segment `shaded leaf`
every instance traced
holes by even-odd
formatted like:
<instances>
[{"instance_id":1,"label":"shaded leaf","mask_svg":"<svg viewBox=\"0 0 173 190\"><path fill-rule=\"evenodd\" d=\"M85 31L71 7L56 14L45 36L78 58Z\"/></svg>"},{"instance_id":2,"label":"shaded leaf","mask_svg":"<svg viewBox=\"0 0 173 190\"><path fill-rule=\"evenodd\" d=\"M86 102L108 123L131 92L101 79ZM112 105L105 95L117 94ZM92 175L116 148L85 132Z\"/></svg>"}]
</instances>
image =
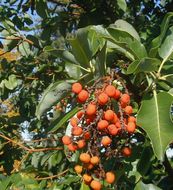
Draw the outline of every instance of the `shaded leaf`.
<instances>
[{"instance_id":1,"label":"shaded leaf","mask_svg":"<svg viewBox=\"0 0 173 190\"><path fill-rule=\"evenodd\" d=\"M161 63L162 62L158 59L154 58L150 58L146 57L147 58L144 58L140 60L136 60L130 64L127 70L127 74L142 72L148 72L157 71L158 67Z\"/></svg>"},{"instance_id":2,"label":"shaded leaf","mask_svg":"<svg viewBox=\"0 0 173 190\"><path fill-rule=\"evenodd\" d=\"M117 3L120 9L121 9L125 12L127 8L127 5L125 0L117 0Z\"/></svg>"},{"instance_id":3,"label":"shaded leaf","mask_svg":"<svg viewBox=\"0 0 173 190\"><path fill-rule=\"evenodd\" d=\"M173 95L172 97L169 93L163 92L158 93L157 95L155 91L152 98L145 97L142 103L141 107L137 116L137 124L140 126L145 130L149 137L155 154L158 159L162 161L164 160L164 154L166 149L168 145L173 139L173 124L170 118L170 109L173 99Z\"/></svg>"},{"instance_id":4,"label":"shaded leaf","mask_svg":"<svg viewBox=\"0 0 173 190\"><path fill-rule=\"evenodd\" d=\"M173 28L172 26L169 30L169 32L167 36L159 49L159 54L161 58L162 56L163 60L162 62L166 62L171 56L173 52Z\"/></svg>"},{"instance_id":5,"label":"shaded leaf","mask_svg":"<svg viewBox=\"0 0 173 190\"><path fill-rule=\"evenodd\" d=\"M141 181L136 184L138 185L136 185L134 190L161 190L161 189L153 184L145 184Z\"/></svg>"},{"instance_id":6,"label":"shaded leaf","mask_svg":"<svg viewBox=\"0 0 173 190\"><path fill-rule=\"evenodd\" d=\"M67 82L65 82L59 81L55 83L50 85L45 91L37 107L36 111L36 115L40 120L41 115L49 109L56 103L66 96L68 92L69 92L71 88L71 84L70 84Z\"/></svg>"},{"instance_id":7,"label":"shaded leaf","mask_svg":"<svg viewBox=\"0 0 173 190\"><path fill-rule=\"evenodd\" d=\"M161 34L152 41L152 44L151 42L152 48L150 50L149 54L151 57L155 57L157 53L158 49L160 46L164 38L166 33L169 26L170 19L172 18L173 14L172 12L170 12L166 14L161 24Z\"/></svg>"},{"instance_id":8,"label":"shaded leaf","mask_svg":"<svg viewBox=\"0 0 173 190\"><path fill-rule=\"evenodd\" d=\"M90 190L89 186L87 185L83 182L81 185L80 190Z\"/></svg>"},{"instance_id":9,"label":"shaded leaf","mask_svg":"<svg viewBox=\"0 0 173 190\"><path fill-rule=\"evenodd\" d=\"M114 24L116 27L126 32L127 32L137 40L140 41L140 38L137 32L133 26L124 20L120 19L118 19Z\"/></svg>"},{"instance_id":10,"label":"shaded leaf","mask_svg":"<svg viewBox=\"0 0 173 190\"><path fill-rule=\"evenodd\" d=\"M64 117L57 121L55 122L59 122L51 129L50 130L51 132L55 132L57 130L61 127L64 127L64 124L73 116L80 110L78 109L80 108L76 107L74 108L70 111L67 113L66 114Z\"/></svg>"}]
</instances>

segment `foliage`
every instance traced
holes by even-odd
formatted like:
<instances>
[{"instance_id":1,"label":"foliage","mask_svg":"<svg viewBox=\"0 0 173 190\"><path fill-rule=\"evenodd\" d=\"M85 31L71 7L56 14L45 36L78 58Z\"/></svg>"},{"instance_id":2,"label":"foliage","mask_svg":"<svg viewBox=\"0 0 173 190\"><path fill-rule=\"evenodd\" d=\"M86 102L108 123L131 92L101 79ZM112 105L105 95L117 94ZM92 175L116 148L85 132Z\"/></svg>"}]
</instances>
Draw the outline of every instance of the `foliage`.
<instances>
[{"instance_id":1,"label":"foliage","mask_svg":"<svg viewBox=\"0 0 173 190\"><path fill-rule=\"evenodd\" d=\"M75 173L74 166L79 159L80 150L70 155L67 149L63 144L61 140L64 134L68 135L71 128L69 120L80 108L80 104L76 104L76 97L71 91L71 85L77 81L88 87L92 86L99 78L115 73L128 90L132 100L133 113L137 118L138 127L133 138L134 144L131 157L124 159L114 168L116 175L116 181L114 185L105 187L107 189L159 189L172 190L173 171L172 158L167 157L166 151L172 148L173 133L172 114L172 92L173 84L172 63L173 53L172 42L173 36L172 15L172 1L130 1L121 0L95 1L69 0L56 1L52 0L48 1L43 0L29 1L8 0L0 2L0 47L0 79L0 125L1 129L0 136L0 189L39 189L86 190L90 188L82 182L81 176ZM115 86L122 87L119 82L115 80ZM110 164L115 161L111 159Z\"/></svg>"}]
</instances>

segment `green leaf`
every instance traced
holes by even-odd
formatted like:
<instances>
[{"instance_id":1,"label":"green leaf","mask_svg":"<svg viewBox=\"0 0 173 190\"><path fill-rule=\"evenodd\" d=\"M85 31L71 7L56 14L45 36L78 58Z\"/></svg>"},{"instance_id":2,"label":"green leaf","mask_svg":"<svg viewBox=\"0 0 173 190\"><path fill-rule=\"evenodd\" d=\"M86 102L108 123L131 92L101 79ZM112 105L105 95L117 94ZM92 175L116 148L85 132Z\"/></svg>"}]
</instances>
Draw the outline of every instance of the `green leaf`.
<instances>
[{"instance_id":1,"label":"green leaf","mask_svg":"<svg viewBox=\"0 0 173 190\"><path fill-rule=\"evenodd\" d=\"M146 57L147 58L144 58L140 60L136 60L134 61L128 66L127 73L128 74L136 73L141 72L148 72L157 71L158 67L161 63L162 62L158 59L154 58L150 58Z\"/></svg>"},{"instance_id":2,"label":"green leaf","mask_svg":"<svg viewBox=\"0 0 173 190\"><path fill-rule=\"evenodd\" d=\"M12 90L16 88L18 84L18 79L17 81L15 74L14 76L13 74L9 76L7 81L6 79L1 82L0 84L0 88L3 88L4 85L7 89Z\"/></svg>"},{"instance_id":3,"label":"green leaf","mask_svg":"<svg viewBox=\"0 0 173 190\"><path fill-rule=\"evenodd\" d=\"M71 62L69 63L79 64L75 58L73 54L66 50L60 49L56 49L50 46L46 46L43 50L45 52L47 52L52 55L56 57L59 57L66 61Z\"/></svg>"},{"instance_id":4,"label":"green leaf","mask_svg":"<svg viewBox=\"0 0 173 190\"><path fill-rule=\"evenodd\" d=\"M153 97L151 98L146 97L143 99L141 107L138 114L137 115L137 125L142 127L145 130L149 137L155 154L158 159L162 161L164 160L164 154L166 149L168 145L173 139L173 124L170 118L170 108L173 100L173 96L166 92L161 92L158 94L154 91Z\"/></svg>"},{"instance_id":5,"label":"green leaf","mask_svg":"<svg viewBox=\"0 0 173 190\"><path fill-rule=\"evenodd\" d=\"M152 45L152 49L151 47L149 54L151 57L155 57L157 53L158 49L160 46L164 38L168 28L169 28L169 23L173 15L173 13L171 12L170 12L166 14L161 24L161 34L153 40L151 44Z\"/></svg>"},{"instance_id":6,"label":"green leaf","mask_svg":"<svg viewBox=\"0 0 173 190\"><path fill-rule=\"evenodd\" d=\"M107 51L106 47L106 43L103 48L102 47L101 51L98 52L96 60L96 67L95 65L96 70L96 74L100 76L98 77L102 77L106 75L106 57L107 53L106 49Z\"/></svg>"},{"instance_id":7,"label":"green leaf","mask_svg":"<svg viewBox=\"0 0 173 190\"><path fill-rule=\"evenodd\" d=\"M171 27L168 32L168 34L164 41L159 49L159 54L161 58L163 58L162 64L163 63L165 63L171 56L173 52L173 27Z\"/></svg>"},{"instance_id":8,"label":"green leaf","mask_svg":"<svg viewBox=\"0 0 173 190\"><path fill-rule=\"evenodd\" d=\"M148 171L151 165L151 161L153 156L153 154L152 150L150 146L146 146L143 151L139 161L137 165L137 171L142 175L140 176L144 176Z\"/></svg>"},{"instance_id":9,"label":"green leaf","mask_svg":"<svg viewBox=\"0 0 173 190\"><path fill-rule=\"evenodd\" d=\"M90 190L89 186L87 185L83 182L81 185L80 190Z\"/></svg>"},{"instance_id":10,"label":"green leaf","mask_svg":"<svg viewBox=\"0 0 173 190\"><path fill-rule=\"evenodd\" d=\"M137 59L141 59L142 58L147 57L147 52L144 46L137 40L127 32L117 28L113 25L112 25L107 29L110 35L106 35L102 37L104 37L108 40L109 40L113 43L114 43L127 51L131 54Z\"/></svg>"},{"instance_id":11,"label":"green leaf","mask_svg":"<svg viewBox=\"0 0 173 190\"><path fill-rule=\"evenodd\" d=\"M127 8L127 5L125 0L117 0L117 3L120 9L121 9L125 12Z\"/></svg>"},{"instance_id":12,"label":"green leaf","mask_svg":"<svg viewBox=\"0 0 173 190\"><path fill-rule=\"evenodd\" d=\"M79 29L77 32L76 36L72 38L68 39L68 40L70 43L72 47L72 52L77 61L79 62L81 66L85 68L89 68L90 67L90 63L89 63L92 57L92 52L89 45L88 38L88 32L87 28L82 28L84 29Z\"/></svg>"},{"instance_id":13,"label":"green leaf","mask_svg":"<svg viewBox=\"0 0 173 190\"><path fill-rule=\"evenodd\" d=\"M138 185L136 185L134 190L161 190L161 189L153 184L145 184L141 181L136 184Z\"/></svg>"},{"instance_id":14,"label":"green leaf","mask_svg":"<svg viewBox=\"0 0 173 190\"><path fill-rule=\"evenodd\" d=\"M40 120L40 118L44 112L45 112L52 107L55 103L59 102L62 98L64 98L70 90L72 85L67 82L61 81L59 81L55 83L50 85L45 91L37 107L36 111L36 115Z\"/></svg>"},{"instance_id":15,"label":"green leaf","mask_svg":"<svg viewBox=\"0 0 173 190\"><path fill-rule=\"evenodd\" d=\"M66 115L64 117L57 121L55 122L59 122L51 129L50 130L51 132L55 132L57 130L62 127L64 127L64 124L73 116L80 110L78 109L80 108L77 107L73 108L70 112L66 113Z\"/></svg>"},{"instance_id":16,"label":"green leaf","mask_svg":"<svg viewBox=\"0 0 173 190\"><path fill-rule=\"evenodd\" d=\"M78 79L79 79L81 75L81 71L79 67L79 65L70 63L68 62L66 62L65 65L65 70L71 78Z\"/></svg>"},{"instance_id":17,"label":"green leaf","mask_svg":"<svg viewBox=\"0 0 173 190\"><path fill-rule=\"evenodd\" d=\"M47 19L48 13L48 9L47 4L45 0L36 0L36 8L37 14L41 17L45 19L46 17Z\"/></svg>"},{"instance_id":18,"label":"green leaf","mask_svg":"<svg viewBox=\"0 0 173 190\"><path fill-rule=\"evenodd\" d=\"M120 19L119 19L114 23L115 27L116 27L126 32L127 32L137 40L140 41L140 38L137 32L133 26L124 20Z\"/></svg>"}]
</instances>

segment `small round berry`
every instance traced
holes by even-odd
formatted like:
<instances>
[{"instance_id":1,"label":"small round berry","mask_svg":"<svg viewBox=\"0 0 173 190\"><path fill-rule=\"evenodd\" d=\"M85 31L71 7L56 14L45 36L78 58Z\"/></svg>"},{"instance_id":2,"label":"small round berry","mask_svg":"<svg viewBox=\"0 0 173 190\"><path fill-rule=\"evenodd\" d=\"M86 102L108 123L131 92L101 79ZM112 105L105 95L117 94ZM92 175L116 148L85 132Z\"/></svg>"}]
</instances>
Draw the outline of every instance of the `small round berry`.
<instances>
[{"instance_id":1,"label":"small round berry","mask_svg":"<svg viewBox=\"0 0 173 190\"><path fill-rule=\"evenodd\" d=\"M79 83L74 83L72 86L72 92L77 93L75 94L79 94L82 90L82 85Z\"/></svg>"},{"instance_id":2,"label":"small round berry","mask_svg":"<svg viewBox=\"0 0 173 190\"><path fill-rule=\"evenodd\" d=\"M89 104L88 105L86 109L86 114L89 116L96 114L96 105L91 103Z\"/></svg>"},{"instance_id":3,"label":"small round berry","mask_svg":"<svg viewBox=\"0 0 173 190\"><path fill-rule=\"evenodd\" d=\"M114 112L111 110L107 110L104 115L104 118L108 121L112 121L114 118Z\"/></svg>"},{"instance_id":4,"label":"small round berry","mask_svg":"<svg viewBox=\"0 0 173 190\"><path fill-rule=\"evenodd\" d=\"M116 94L116 88L112 85L108 85L105 90L105 93L110 97L114 97Z\"/></svg>"},{"instance_id":5,"label":"small round berry","mask_svg":"<svg viewBox=\"0 0 173 190\"><path fill-rule=\"evenodd\" d=\"M100 120L97 125L98 130L103 130L107 128L109 124L108 121L104 120Z\"/></svg>"},{"instance_id":6,"label":"small round berry","mask_svg":"<svg viewBox=\"0 0 173 190\"><path fill-rule=\"evenodd\" d=\"M106 175L106 179L105 179L107 183L111 184L114 183L115 179L115 174L112 172L107 172Z\"/></svg>"},{"instance_id":7,"label":"small round berry","mask_svg":"<svg viewBox=\"0 0 173 190\"><path fill-rule=\"evenodd\" d=\"M96 180L92 180L90 184L90 187L94 190L101 190L102 186L100 182Z\"/></svg>"},{"instance_id":8,"label":"small round berry","mask_svg":"<svg viewBox=\"0 0 173 190\"><path fill-rule=\"evenodd\" d=\"M83 132L83 131L81 127L73 127L72 130L72 134L75 136L80 136Z\"/></svg>"},{"instance_id":9,"label":"small round berry","mask_svg":"<svg viewBox=\"0 0 173 190\"><path fill-rule=\"evenodd\" d=\"M112 141L108 136L104 136L101 141L101 144L106 147L110 145Z\"/></svg>"},{"instance_id":10,"label":"small round berry","mask_svg":"<svg viewBox=\"0 0 173 190\"><path fill-rule=\"evenodd\" d=\"M90 159L91 164L96 165L98 164L100 160L98 156L95 156L91 157L91 161Z\"/></svg>"},{"instance_id":11,"label":"small round berry","mask_svg":"<svg viewBox=\"0 0 173 190\"><path fill-rule=\"evenodd\" d=\"M124 108L124 112L129 115L133 113L133 110L132 106L127 106Z\"/></svg>"},{"instance_id":12,"label":"small round berry","mask_svg":"<svg viewBox=\"0 0 173 190\"><path fill-rule=\"evenodd\" d=\"M104 93L101 93L98 97L98 103L101 105L105 105L109 100L109 98L107 94L103 92Z\"/></svg>"},{"instance_id":13,"label":"small round berry","mask_svg":"<svg viewBox=\"0 0 173 190\"><path fill-rule=\"evenodd\" d=\"M71 144L71 138L67 135L66 135L62 137L62 141L64 145L68 145Z\"/></svg>"},{"instance_id":14,"label":"small round berry","mask_svg":"<svg viewBox=\"0 0 173 190\"><path fill-rule=\"evenodd\" d=\"M89 94L86 90L82 90L78 95L78 100L82 103L83 103L88 99L89 95Z\"/></svg>"},{"instance_id":15,"label":"small round berry","mask_svg":"<svg viewBox=\"0 0 173 190\"><path fill-rule=\"evenodd\" d=\"M132 153L132 151L130 147L124 147L122 150L122 154L126 157L130 156Z\"/></svg>"},{"instance_id":16,"label":"small round berry","mask_svg":"<svg viewBox=\"0 0 173 190\"><path fill-rule=\"evenodd\" d=\"M81 162L82 161L84 163L89 163L91 159L90 155L87 153L81 153L79 158Z\"/></svg>"},{"instance_id":17,"label":"small round berry","mask_svg":"<svg viewBox=\"0 0 173 190\"><path fill-rule=\"evenodd\" d=\"M81 174L83 169L83 167L79 165L76 165L74 168L74 170L77 172L75 173Z\"/></svg>"}]
</instances>

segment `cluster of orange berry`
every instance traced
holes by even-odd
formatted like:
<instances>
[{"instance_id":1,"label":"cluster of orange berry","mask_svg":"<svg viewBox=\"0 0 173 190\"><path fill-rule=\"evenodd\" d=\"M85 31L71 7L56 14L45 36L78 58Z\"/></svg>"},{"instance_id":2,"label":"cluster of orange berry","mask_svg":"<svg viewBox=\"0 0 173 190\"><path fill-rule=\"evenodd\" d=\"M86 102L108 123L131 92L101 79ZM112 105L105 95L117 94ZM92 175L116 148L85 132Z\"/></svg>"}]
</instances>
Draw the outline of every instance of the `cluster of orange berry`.
<instances>
[{"instance_id":1,"label":"cluster of orange berry","mask_svg":"<svg viewBox=\"0 0 173 190\"><path fill-rule=\"evenodd\" d=\"M89 185L94 190L99 190L103 187L99 179L105 180L109 184L114 183L116 177L114 172L110 171L105 172L103 166L101 162L101 158L106 157L108 158L130 156L132 152L130 146L130 138L135 131L136 127L136 119L133 115L133 109L130 105L130 97L127 92L123 92L118 89L112 84L112 80L108 77L109 78L102 79L91 87L84 89L80 83L74 83L72 86L72 92L76 94L77 98L77 102L83 105L81 109L75 116L71 118L70 123L72 127L71 130L71 135L67 135L63 136L62 140L63 144L67 146L70 151L75 151L81 149L85 152L80 154L79 159L82 164L75 166L75 171L83 176L84 182Z\"/></svg>"}]
</instances>

